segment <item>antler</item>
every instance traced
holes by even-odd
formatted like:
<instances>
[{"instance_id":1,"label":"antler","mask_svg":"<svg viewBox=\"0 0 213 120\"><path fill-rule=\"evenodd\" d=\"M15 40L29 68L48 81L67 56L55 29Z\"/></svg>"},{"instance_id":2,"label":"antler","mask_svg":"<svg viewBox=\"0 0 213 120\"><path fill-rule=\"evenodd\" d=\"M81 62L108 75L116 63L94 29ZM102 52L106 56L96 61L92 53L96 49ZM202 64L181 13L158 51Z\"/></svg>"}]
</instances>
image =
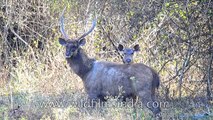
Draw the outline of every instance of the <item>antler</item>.
<instances>
[{"instance_id":1,"label":"antler","mask_svg":"<svg viewBox=\"0 0 213 120\"><path fill-rule=\"evenodd\" d=\"M69 38L67 34L65 33L64 24L64 12L66 8L66 6L62 12L62 14L60 18L60 30L63 36L66 40Z\"/></svg>"},{"instance_id":2,"label":"antler","mask_svg":"<svg viewBox=\"0 0 213 120\"><path fill-rule=\"evenodd\" d=\"M85 33L80 37L79 38L79 39L83 38L93 31L96 25L96 20L93 20L92 22L92 26L89 31Z\"/></svg>"},{"instance_id":3,"label":"antler","mask_svg":"<svg viewBox=\"0 0 213 120\"><path fill-rule=\"evenodd\" d=\"M67 39L69 38L67 34L65 33L64 24L64 12L66 8L66 6L62 12L62 14L60 18L60 30L64 38ZM92 26L89 31L85 33L80 37L79 38L79 39L83 38L93 31L96 25L96 20L93 20L92 22Z\"/></svg>"}]
</instances>

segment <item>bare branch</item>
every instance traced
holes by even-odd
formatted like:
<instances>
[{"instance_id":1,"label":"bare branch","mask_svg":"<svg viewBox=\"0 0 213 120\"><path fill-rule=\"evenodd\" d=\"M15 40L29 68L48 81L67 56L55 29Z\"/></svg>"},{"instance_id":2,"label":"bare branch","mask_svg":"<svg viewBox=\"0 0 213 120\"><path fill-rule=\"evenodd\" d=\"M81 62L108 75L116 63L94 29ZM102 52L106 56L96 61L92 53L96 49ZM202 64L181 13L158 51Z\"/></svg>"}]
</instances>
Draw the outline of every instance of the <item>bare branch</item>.
<instances>
[{"instance_id":1,"label":"bare branch","mask_svg":"<svg viewBox=\"0 0 213 120\"><path fill-rule=\"evenodd\" d=\"M20 40L29 47L32 53L32 55L34 59L35 60L36 60L35 55L35 54L32 47L24 40L14 31L12 27L10 27L11 32Z\"/></svg>"}]
</instances>

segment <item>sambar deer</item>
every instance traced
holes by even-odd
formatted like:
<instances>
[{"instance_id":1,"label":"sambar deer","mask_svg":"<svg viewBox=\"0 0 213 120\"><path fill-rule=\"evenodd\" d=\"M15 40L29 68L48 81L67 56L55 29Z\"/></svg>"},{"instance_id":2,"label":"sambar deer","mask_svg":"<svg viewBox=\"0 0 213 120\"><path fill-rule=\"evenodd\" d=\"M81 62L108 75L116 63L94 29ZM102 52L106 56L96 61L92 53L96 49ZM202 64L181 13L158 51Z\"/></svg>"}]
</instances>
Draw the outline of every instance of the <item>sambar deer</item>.
<instances>
[{"instance_id":1,"label":"sambar deer","mask_svg":"<svg viewBox=\"0 0 213 120\"><path fill-rule=\"evenodd\" d=\"M122 51L122 57L123 59L122 60L124 64L131 64L135 61L133 61L133 57L134 53L140 51L140 48L138 44L137 44L132 48L124 48L123 45L119 44L118 47L118 49L121 53ZM153 85L156 86L158 88L160 84L159 76L158 79L153 79L156 81L152 81L157 85ZM156 76L158 76L157 74L156 74L155 72Z\"/></svg>"},{"instance_id":2,"label":"sambar deer","mask_svg":"<svg viewBox=\"0 0 213 120\"><path fill-rule=\"evenodd\" d=\"M126 64L122 64L110 62L100 61L93 59L89 58L82 48L81 48L86 42L85 38L88 34L92 32L96 25L96 21L93 21L92 26L89 31L85 33L80 37L76 39L69 39L64 29L64 20L63 16L64 12L63 10L60 20L60 30L64 38L59 38L59 43L66 48L65 56L67 62L71 68L82 80L89 100L99 100L104 101L106 96L110 95L111 96L120 96L120 86L124 92L123 91L121 96L124 98L131 98L135 99L137 95L141 99L143 104L152 111L154 115L161 119L160 114L160 107L147 106L148 103L155 103L155 90L159 85L159 79L158 75L154 70L147 66L141 63L130 64L130 65Z\"/></svg>"},{"instance_id":3,"label":"sambar deer","mask_svg":"<svg viewBox=\"0 0 213 120\"><path fill-rule=\"evenodd\" d=\"M122 60L124 64L129 64L133 63L133 59L134 53L139 51L140 49L139 45L137 44L132 48L124 48L123 45L119 44L118 47L118 49L121 53L122 51L122 57L123 59Z\"/></svg>"}]
</instances>

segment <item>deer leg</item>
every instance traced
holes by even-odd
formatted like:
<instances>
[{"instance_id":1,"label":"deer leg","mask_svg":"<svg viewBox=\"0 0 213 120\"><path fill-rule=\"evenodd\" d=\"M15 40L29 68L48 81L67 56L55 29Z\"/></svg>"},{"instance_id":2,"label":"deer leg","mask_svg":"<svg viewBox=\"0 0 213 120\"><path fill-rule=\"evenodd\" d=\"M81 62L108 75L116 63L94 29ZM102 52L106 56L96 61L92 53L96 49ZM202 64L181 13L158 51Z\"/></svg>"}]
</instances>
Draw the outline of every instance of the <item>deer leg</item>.
<instances>
[{"instance_id":1,"label":"deer leg","mask_svg":"<svg viewBox=\"0 0 213 120\"><path fill-rule=\"evenodd\" d=\"M88 100L90 104L90 106L95 107L96 102L98 97L97 96L97 95L93 93L89 93L88 96Z\"/></svg>"},{"instance_id":2,"label":"deer leg","mask_svg":"<svg viewBox=\"0 0 213 120\"><path fill-rule=\"evenodd\" d=\"M137 96L133 96L132 98L133 102L133 112L136 118L137 114L137 107L138 97Z\"/></svg>"},{"instance_id":3,"label":"deer leg","mask_svg":"<svg viewBox=\"0 0 213 120\"><path fill-rule=\"evenodd\" d=\"M103 97L98 94L94 93L90 93L87 95L89 95L88 99L90 103L91 106L94 107L101 107L104 101Z\"/></svg>"},{"instance_id":4,"label":"deer leg","mask_svg":"<svg viewBox=\"0 0 213 120\"><path fill-rule=\"evenodd\" d=\"M160 114L161 110L160 111L160 106L154 99L151 95L151 92L148 92L144 90L143 91L139 91L138 94L138 95L141 99L142 103L149 109L150 109L156 118L160 120L162 119Z\"/></svg>"}]
</instances>

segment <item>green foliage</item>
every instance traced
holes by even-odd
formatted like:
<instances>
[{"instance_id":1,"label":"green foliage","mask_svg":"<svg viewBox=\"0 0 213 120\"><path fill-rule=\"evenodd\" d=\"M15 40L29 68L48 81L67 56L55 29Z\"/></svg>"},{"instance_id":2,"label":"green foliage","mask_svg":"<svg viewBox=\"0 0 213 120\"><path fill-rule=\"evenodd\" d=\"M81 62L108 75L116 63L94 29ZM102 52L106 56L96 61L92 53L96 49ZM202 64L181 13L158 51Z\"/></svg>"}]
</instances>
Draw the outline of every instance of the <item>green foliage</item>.
<instances>
[{"instance_id":1,"label":"green foliage","mask_svg":"<svg viewBox=\"0 0 213 120\"><path fill-rule=\"evenodd\" d=\"M206 95L208 86L213 89L212 84L208 85L206 81L212 79L212 66L210 62L212 50L212 14L213 16L212 2L208 0L194 0L186 2L184 1L166 1L166 3L161 1L131 0L116 0L98 1L92 0L88 1L82 0L73 0L25 1L23 0L19 1L15 0L10 2L0 1L0 94L7 97L5 104L0 104L0 119L9 119L8 115L2 116L11 110L10 106L15 106L19 104L33 105L39 102L47 102L51 97L56 99L59 94L65 101L69 98L80 100L79 96L86 96L83 91L83 86L81 81L70 69L64 58L64 49L58 42L58 38L62 37L59 28L59 17L62 11L66 6L65 19L65 29L71 38L76 38L84 33L89 27L92 19L97 18L97 26L92 34L86 37L88 43L82 48L87 52L89 56L102 60L117 62L122 62L115 48L118 44L122 44L126 47L130 47L136 44L140 45L141 50L134 58L135 63L141 62L153 68L160 74L161 82L161 86L159 92L161 99L165 99L165 96L172 100L179 97L177 92L181 92L182 97L187 96L193 97ZM40 109L32 106L31 113L29 108L23 108L28 116L21 116L21 119L28 119L30 115L38 115L32 119L44 118L51 119L51 114L53 114L59 119L65 115L67 119L71 118L100 119L108 118L119 119L152 119L146 110L133 113L131 109L113 107L109 109L95 111L93 116L84 115L80 116L82 111L90 111L83 108L76 108L71 105L66 108L52 108ZM201 111L206 109L197 109L182 105L170 108L168 114L172 115L185 113L193 115L196 110ZM72 94L60 94L67 90ZM179 91L180 86L184 87ZM12 28L17 35L12 32ZM166 90L169 90L168 94Z\"/></svg>"}]
</instances>

